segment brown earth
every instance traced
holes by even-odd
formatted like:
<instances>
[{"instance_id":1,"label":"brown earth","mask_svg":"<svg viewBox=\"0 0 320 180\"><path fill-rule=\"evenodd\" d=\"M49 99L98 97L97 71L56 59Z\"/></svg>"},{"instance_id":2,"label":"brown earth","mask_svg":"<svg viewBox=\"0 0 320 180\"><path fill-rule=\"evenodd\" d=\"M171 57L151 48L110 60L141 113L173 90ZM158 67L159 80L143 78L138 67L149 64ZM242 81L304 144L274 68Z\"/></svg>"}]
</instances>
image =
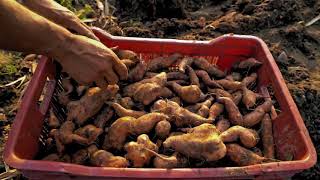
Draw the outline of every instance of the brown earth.
<instances>
[{"instance_id":1,"label":"brown earth","mask_svg":"<svg viewBox=\"0 0 320 180\"><path fill-rule=\"evenodd\" d=\"M305 27L305 24L320 13L320 0L249 0L217 0L213 1L207 0L120 0L122 1L109 0L110 4L114 6L115 11L113 15L117 18L105 18L92 23L92 24L102 28L114 35L144 37L169 38L185 39L208 40L227 33L244 34L248 34L257 36L263 39L268 45L279 66L294 99L299 108L317 150L319 160L320 156L320 133L320 75L319 71L320 53L320 20L311 26ZM312 179L320 176L320 163L317 163L314 167L296 175L292 179ZM0 108L8 109L11 105L17 95L10 90L4 89L0 89L0 97L7 96L10 100L0 104ZM95 1L90 0L85 1L97 9ZM91 16L100 16L98 12ZM11 121L13 116L9 116L9 121ZM0 81L0 85L6 82Z\"/></svg>"}]
</instances>

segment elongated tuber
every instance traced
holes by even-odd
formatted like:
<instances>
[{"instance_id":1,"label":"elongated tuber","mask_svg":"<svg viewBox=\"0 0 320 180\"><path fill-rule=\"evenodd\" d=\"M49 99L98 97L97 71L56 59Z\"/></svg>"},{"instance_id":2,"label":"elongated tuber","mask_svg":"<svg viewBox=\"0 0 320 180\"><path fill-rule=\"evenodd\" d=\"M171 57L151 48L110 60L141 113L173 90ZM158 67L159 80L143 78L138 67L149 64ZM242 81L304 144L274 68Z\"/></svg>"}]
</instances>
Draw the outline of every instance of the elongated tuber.
<instances>
[{"instance_id":1,"label":"elongated tuber","mask_svg":"<svg viewBox=\"0 0 320 180\"><path fill-rule=\"evenodd\" d=\"M244 121L243 126L247 127L251 127L259 123L263 118L265 114L266 113L270 112L272 106L272 102L271 100L267 100L262 104L258 106L255 110L247 114L243 117Z\"/></svg>"},{"instance_id":2,"label":"elongated tuber","mask_svg":"<svg viewBox=\"0 0 320 180\"><path fill-rule=\"evenodd\" d=\"M112 118L114 114L114 110L109 106L105 108L104 108L94 121L94 125L99 128L103 129L108 121Z\"/></svg>"},{"instance_id":3,"label":"elongated tuber","mask_svg":"<svg viewBox=\"0 0 320 180\"><path fill-rule=\"evenodd\" d=\"M128 81L131 82L136 82L142 80L146 71L147 67L146 63L144 61L140 61L136 66L129 71L128 77Z\"/></svg>"},{"instance_id":4,"label":"elongated tuber","mask_svg":"<svg viewBox=\"0 0 320 180\"><path fill-rule=\"evenodd\" d=\"M171 128L171 124L167 121L162 121L158 122L155 128L155 133L159 138L164 139L169 136Z\"/></svg>"},{"instance_id":5,"label":"elongated tuber","mask_svg":"<svg viewBox=\"0 0 320 180\"><path fill-rule=\"evenodd\" d=\"M98 87L90 88L82 98L78 101L71 101L67 106L68 113L67 114L67 120L74 120L77 124L81 125L87 120L98 112L106 101L114 97L120 88L116 85L110 85L104 89L102 89Z\"/></svg>"},{"instance_id":6,"label":"elongated tuber","mask_svg":"<svg viewBox=\"0 0 320 180\"><path fill-rule=\"evenodd\" d=\"M198 70L196 71L195 71L197 76L201 79L206 86L213 88L218 88L222 89L224 88L213 79L211 79L209 75L206 71L202 70Z\"/></svg>"},{"instance_id":7,"label":"elongated tuber","mask_svg":"<svg viewBox=\"0 0 320 180\"><path fill-rule=\"evenodd\" d=\"M137 111L129 109L127 109L123 107L119 104L117 103L113 103L112 106L115 111L116 114L120 117L130 116L136 118L138 118L146 114L146 112L144 111Z\"/></svg>"},{"instance_id":8,"label":"elongated tuber","mask_svg":"<svg viewBox=\"0 0 320 180\"><path fill-rule=\"evenodd\" d=\"M164 148L173 148L175 151L192 158L209 161L215 161L220 159L224 157L226 153L226 147L223 143L219 137L219 132L214 125L210 124L203 124L193 128L192 132L190 133L168 137L163 143Z\"/></svg>"},{"instance_id":9,"label":"elongated tuber","mask_svg":"<svg viewBox=\"0 0 320 180\"><path fill-rule=\"evenodd\" d=\"M169 119L167 118L169 117L161 113L150 113L145 115L144 115L137 119L128 116L117 119L111 126L105 138L105 140L103 145L103 149L108 149L112 148L120 150L122 149L126 139L128 135L132 134L133 135L137 135L150 132L158 122Z\"/></svg>"},{"instance_id":10,"label":"elongated tuber","mask_svg":"<svg viewBox=\"0 0 320 180\"><path fill-rule=\"evenodd\" d=\"M224 105L220 103L216 102L210 107L209 111L209 115L208 120L211 120L212 122L216 120L215 119L224 111Z\"/></svg>"},{"instance_id":11,"label":"elongated tuber","mask_svg":"<svg viewBox=\"0 0 320 180\"><path fill-rule=\"evenodd\" d=\"M263 147L263 153L264 157L269 158L274 158L274 143L273 134L272 125L272 121L268 113L266 113L263 118L261 124L261 135Z\"/></svg>"},{"instance_id":12,"label":"elongated tuber","mask_svg":"<svg viewBox=\"0 0 320 180\"><path fill-rule=\"evenodd\" d=\"M220 134L220 136L221 140L225 143L234 142L240 140L240 141L244 147L250 148L255 147L259 141L259 136L257 132L251 129L248 129L241 126L233 126Z\"/></svg>"},{"instance_id":13,"label":"elongated tuber","mask_svg":"<svg viewBox=\"0 0 320 180\"><path fill-rule=\"evenodd\" d=\"M151 60L148 64L148 71L155 71L165 68L167 68L177 61L179 59L183 56L177 53L176 53L174 54L173 54L168 57L158 57Z\"/></svg>"},{"instance_id":14,"label":"elongated tuber","mask_svg":"<svg viewBox=\"0 0 320 180\"><path fill-rule=\"evenodd\" d=\"M190 57L185 57L183 58L179 60L178 60L177 64L179 71L180 72L185 73L186 68L189 64L190 67L192 63L193 63L194 59Z\"/></svg>"},{"instance_id":15,"label":"elongated tuber","mask_svg":"<svg viewBox=\"0 0 320 180\"><path fill-rule=\"evenodd\" d=\"M225 73L217 68L216 66L215 68L215 65L209 63L206 59L202 58L198 58L193 61L193 63L194 65L199 68L208 72L211 76L215 76L216 77L221 78L225 77Z\"/></svg>"},{"instance_id":16,"label":"elongated tuber","mask_svg":"<svg viewBox=\"0 0 320 180\"><path fill-rule=\"evenodd\" d=\"M222 89L216 88L214 89L208 88L208 92L212 93L213 94L217 97L224 97L233 98L232 94L229 93L229 92Z\"/></svg>"},{"instance_id":17,"label":"elongated tuber","mask_svg":"<svg viewBox=\"0 0 320 180\"><path fill-rule=\"evenodd\" d=\"M255 83L257 79L257 74L255 73L253 73L248 76L244 78L243 79L241 82L245 87L247 87Z\"/></svg>"},{"instance_id":18,"label":"elongated tuber","mask_svg":"<svg viewBox=\"0 0 320 180\"><path fill-rule=\"evenodd\" d=\"M87 161L89 157L87 149L81 149L79 150L73 154L72 155L72 163L79 164L83 164Z\"/></svg>"},{"instance_id":19,"label":"elongated tuber","mask_svg":"<svg viewBox=\"0 0 320 180\"><path fill-rule=\"evenodd\" d=\"M243 92L240 90L237 91L233 93L232 94L232 98L233 102L237 105L242 101L243 96Z\"/></svg>"},{"instance_id":20,"label":"elongated tuber","mask_svg":"<svg viewBox=\"0 0 320 180\"><path fill-rule=\"evenodd\" d=\"M180 168L187 167L188 163L188 159L185 157L176 152L171 155L172 156L167 156L148 149L145 149L150 152L155 156L156 156L153 161L153 166L156 168L165 168L169 169L174 168Z\"/></svg>"},{"instance_id":21,"label":"elongated tuber","mask_svg":"<svg viewBox=\"0 0 320 180\"><path fill-rule=\"evenodd\" d=\"M226 97L220 97L216 100L220 103L224 104L224 106L228 114L228 119L230 120L231 124L235 125L239 125L243 126L244 122L244 121L243 117L235 103L230 98Z\"/></svg>"},{"instance_id":22,"label":"elongated tuber","mask_svg":"<svg viewBox=\"0 0 320 180\"><path fill-rule=\"evenodd\" d=\"M227 156L234 162L238 165L241 166L246 166L250 165L259 164L266 162L277 162L278 160L266 158L262 157L255 153L245 148L244 148L237 144L228 144L226 145L227 149Z\"/></svg>"},{"instance_id":23,"label":"elongated tuber","mask_svg":"<svg viewBox=\"0 0 320 180\"><path fill-rule=\"evenodd\" d=\"M59 127L60 126L60 122L56 116L52 109L50 109L49 117L48 119L48 123L49 127L54 129Z\"/></svg>"},{"instance_id":24,"label":"elongated tuber","mask_svg":"<svg viewBox=\"0 0 320 180\"><path fill-rule=\"evenodd\" d=\"M200 87L199 79L197 75L193 69L189 66L188 65L186 66L188 75L190 79L190 84L193 85L198 85L196 86Z\"/></svg>"},{"instance_id":25,"label":"elongated tuber","mask_svg":"<svg viewBox=\"0 0 320 180\"><path fill-rule=\"evenodd\" d=\"M132 109L132 106L133 108L135 104L134 103L131 97L124 97L119 99L118 100L119 104L123 107L127 109Z\"/></svg>"},{"instance_id":26,"label":"elongated tuber","mask_svg":"<svg viewBox=\"0 0 320 180\"><path fill-rule=\"evenodd\" d=\"M174 82L168 82L167 85L171 87L175 93L177 93L180 98L184 101L188 103L196 103L204 96L202 92L199 87L195 85L183 86L180 85Z\"/></svg>"},{"instance_id":27,"label":"elongated tuber","mask_svg":"<svg viewBox=\"0 0 320 180\"><path fill-rule=\"evenodd\" d=\"M182 127L187 125L192 126L197 126L204 123L212 123L212 121L202 117L199 115L191 112L186 109L181 107L176 103L172 101L166 100L168 101L162 100L158 100L158 101L154 103L152 111L156 112L160 112L165 114L169 116L171 118L167 121L174 123L177 127Z\"/></svg>"},{"instance_id":28,"label":"elongated tuber","mask_svg":"<svg viewBox=\"0 0 320 180\"><path fill-rule=\"evenodd\" d=\"M123 65L124 63L128 70L129 70L137 64L137 62L135 62L129 59L121 59L121 63L122 61Z\"/></svg>"},{"instance_id":29,"label":"elongated tuber","mask_svg":"<svg viewBox=\"0 0 320 180\"><path fill-rule=\"evenodd\" d=\"M103 150L95 150L97 151L92 151L90 154L90 162L93 166L102 167L111 167L120 168L124 168L129 166L129 162L124 158L120 156L115 156L111 153L107 151Z\"/></svg>"},{"instance_id":30,"label":"elongated tuber","mask_svg":"<svg viewBox=\"0 0 320 180\"><path fill-rule=\"evenodd\" d=\"M132 141L132 142L127 143L124 147L124 148L127 152L126 156L125 154L126 159L127 159L133 162L133 167L142 167L149 164L151 159L154 155L154 154L145 149L149 149L153 151L158 152L158 146L152 142L146 134L142 134L137 138L137 142Z\"/></svg>"},{"instance_id":31,"label":"elongated tuber","mask_svg":"<svg viewBox=\"0 0 320 180\"><path fill-rule=\"evenodd\" d=\"M226 79L222 79L220 80L216 80L216 84L217 83L225 89L234 91L238 90L242 88L242 83L238 81L231 81Z\"/></svg>"},{"instance_id":32,"label":"elongated tuber","mask_svg":"<svg viewBox=\"0 0 320 180\"><path fill-rule=\"evenodd\" d=\"M133 61L133 62L137 62L141 60L139 59L137 54L134 52L130 50L125 50L116 48L112 50L114 51L114 52L119 58L119 59L123 60L121 59L129 59Z\"/></svg>"},{"instance_id":33,"label":"elongated tuber","mask_svg":"<svg viewBox=\"0 0 320 180\"><path fill-rule=\"evenodd\" d=\"M168 82L170 80L188 80L189 78L188 76L180 72L170 72L168 73L167 74L167 78Z\"/></svg>"},{"instance_id":34,"label":"elongated tuber","mask_svg":"<svg viewBox=\"0 0 320 180\"><path fill-rule=\"evenodd\" d=\"M230 122L229 120L224 118L221 118L217 121L216 126L216 127L221 133L227 130L227 128L228 130L230 126Z\"/></svg>"},{"instance_id":35,"label":"elongated tuber","mask_svg":"<svg viewBox=\"0 0 320 180\"><path fill-rule=\"evenodd\" d=\"M242 102L245 106L248 109L252 108L256 103L257 98L256 93L255 93L247 88L248 87L243 86L242 91L243 93Z\"/></svg>"},{"instance_id":36,"label":"elongated tuber","mask_svg":"<svg viewBox=\"0 0 320 180\"><path fill-rule=\"evenodd\" d=\"M259 67L263 64L262 63L258 61L254 58L248 58L248 59L241 61L236 67L236 68L243 69L250 69Z\"/></svg>"},{"instance_id":37,"label":"elongated tuber","mask_svg":"<svg viewBox=\"0 0 320 180\"><path fill-rule=\"evenodd\" d=\"M88 139L88 144L92 144L93 143L97 140L98 136L100 136L101 135L103 131L102 129L90 124L87 125L74 131L74 134L76 134L80 136Z\"/></svg>"}]
</instances>

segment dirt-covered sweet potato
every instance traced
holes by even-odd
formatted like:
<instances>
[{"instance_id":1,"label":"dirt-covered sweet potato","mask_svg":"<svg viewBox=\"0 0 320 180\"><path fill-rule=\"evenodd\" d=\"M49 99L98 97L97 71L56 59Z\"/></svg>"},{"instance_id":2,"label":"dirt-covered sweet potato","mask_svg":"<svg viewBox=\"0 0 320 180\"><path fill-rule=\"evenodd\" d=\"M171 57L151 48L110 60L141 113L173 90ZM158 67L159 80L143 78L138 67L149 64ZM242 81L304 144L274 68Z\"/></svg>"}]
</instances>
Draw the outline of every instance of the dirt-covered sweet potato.
<instances>
[{"instance_id":1,"label":"dirt-covered sweet potato","mask_svg":"<svg viewBox=\"0 0 320 180\"><path fill-rule=\"evenodd\" d=\"M179 72L170 72L168 73L167 74L167 78L168 82L170 80L188 80L189 78L186 74Z\"/></svg>"},{"instance_id":2,"label":"dirt-covered sweet potato","mask_svg":"<svg viewBox=\"0 0 320 180\"><path fill-rule=\"evenodd\" d=\"M204 84L210 88L218 88L223 89L223 87L217 83L214 79L211 79L209 75L206 71L202 70L198 70L196 71L195 71L197 76L202 80Z\"/></svg>"},{"instance_id":3,"label":"dirt-covered sweet potato","mask_svg":"<svg viewBox=\"0 0 320 180\"><path fill-rule=\"evenodd\" d=\"M75 134L79 135L88 139L88 144L92 144L93 143L97 140L98 136L99 136L103 133L103 129L90 124L87 125L78 129L74 131L74 135Z\"/></svg>"},{"instance_id":4,"label":"dirt-covered sweet potato","mask_svg":"<svg viewBox=\"0 0 320 180\"><path fill-rule=\"evenodd\" d=\"M236 67L235 65L236 69L250 69L259 67L263 64L259 61L258 61L254 58L248 58L248 59L241 61L237 64L236 63Z\"/></svg>"},{"instance_id":5,"label":"dirt-covered sweet potato","mask_svg":"<svg viewBox=\"0 0 320 180\"><path fill-rule=\"evenodd\" d=\"M145 115L144 115L137 119L128 116L117 119L111 126L109 129L108 133L106 135L103 146L103 149L107 150L112 148L115 149L121 150L122 149L128 135L138 135L149 132L154 128L157 123L161 121L166 120L170 117L161 113L149 113Z\"/></svg>"},{"instance_id":6,"label":"dirt-covered sweet potato","mask_svg":"<svg viewBox=\"0 0 320 180\"><path fill-rule=\"evenodd\" d=\"M237 106L233 101L231 98L225 97L221 97L217 98L217 100L218 102L224 104L224 106L226 110L228 115L228 119L230 120L231 124L235 125L239 125L243 126L244 122L243 116L242 115L239 110Z\"/></svg>"},{"instance_id":7,"label":"dirt-covered sweet potato","mask_svg":"<svg viewBox=\"0 0 320 180\"><path fill-rule=\"evenodd\" d=\"M183 58L177 61L179 62L175 63L177 64L179 72L185 73L186 68L188 65L191 66L193 62L194 59L191 57L185 57Z\"/></svg>"},{"instance_id":8,"label":"dirt-covered sweet potato","mask_svg":"<svg viewBox=\"0 0 320 180\"><path fill-rule=\"evenodd\" d=\"M145 150L147 150L153 154L155 156L156 156L153 161L153 166L156 168L167 168L165 169L180 168L187 167L187 166L189 163L187 158L176 152L174 153L170 156L165 155L157 153L157 152L147 149Z\"/></svg>"},{"instance_id":9,"label":"dirt-covered sweet potato","mask_svg":"<svg viewBox=\"0 0 320 180\"><path fill-rule=\"evenodd\" d=\"M226 145L227 149L227 156L235 163L239 166L246 166L251 165L264 163L271 162L278 162L278 160L262 157L255 153L237 144L228 144Z\"/></svg>"},{"instance_id":10,"label":"dirt-covered sweet potato","mask_svg":"<svg viewBox=\"0 0 320 180\"><path fill-rule=\"evenodd\" d=\"M272 121L268 113L266 113L263 118L261 124L261 135L263 147L263 153L264 157L269 158L273 158L275 157L274 152L274 141L273 136Z\"/></svg>"},{"instance_id":11,"label":"dirt-covered sweet potato","mask_svg":"<svg viewBox=\"0 0 320 180\"><path fill-rule=\"evenodd\" d=\"M48 124L49 128L50 128L54 129L60 127L60 123L59 119L58 119L53 111L53 109L50 109L49 113Z\"/></svg>"},{"instance_id":12,"label":"dirt-covered sweet potato","mask_svg":"<svg viewBox=\"0 0 320 180\"><path fill-rule=\"evenodd\" d=\"M146 114L146 112L144 111L137 111L129 109L127 109L121 106L120 104L116 103L112 103L112 106L115 111L116 114L120 117L130 116L131 117L138 118Z\"/></svg>"},{"instance_id":13,"label":"dirt-covered sweet potato","mask_svg":"<svg viewBox=\"0 0 320 180\"><path fill-rule=\"evenodd\" d=\"M133 67L138 63L136 62L135 62L129 59L121 59L121 61L124 65L125 63L125 67L126 66L128 70L132 69L132 67Z\"/></svg>"},{"instance_id":14,"label":"dirt-covered sweet potato","mask_svg":"<svg viewBox=\"0 0 320 180\"><path fill-rule=\"evenodd\" d=\"M213 97L209 97L206 101L205 100L197 111L196 113L201 116L205 118L207 118L209 114L211 105L213 100L215 99Z\"/></svg>"},{"instance_id":15,"label":"dirt-covered sweet potato","mask_svg":"<svg viewBox=\"0 0 320 180\"><path fill-rule=\"evenodd\" d=\"M183 55L176 53L166 57L158 57L151 60L150 61L148 64L147 70L152 72L165 68L167 68L173 64L179 59L183 57L181 56Z\"/></svg>"},{"instance_id":16,"label":"dirt-covered sweet potato","mask_svg":"<svg viewBox=\"0 0 320 180\"><path fill-rule=\"evenodd\" d=\"M202 99L204 95L199 87L199 86L196 85L182 86L174 82L168 82L167 85L176 93L177 93L180 98L184 101L188 103L196 103Z\"/></svg>"},{"instance_id":17,"label":"dirt-covered sweet potato","mask_svg":"<svg viewBox=\"0 0 320 180\"><path fill-rule=\"evenodd\" d=\"M185 107L186 109L190 111L195 113L199 112L200 108L205 106L210 108L212 103L214 99L211 95L209 98L202 102L196 103L196 104Z\"/></svg>"},{"instance_id":18,"label":"dirt-covered sweet potato","mask_svg":"<svg viewBox=\"0 0 320 180\"><path fill-rule=\"evenodd\" d=\"M171 124L167 121L162 121L158 122L155 128L155 133L159 138L164 139L169 136L171 128Z\"/></svg>"},{"instance_id":19,"label":"dirt-covered sweet potato","mask_svg":"<svg viewBox=\"0 0 320 180\"><path fill-rule=\"evenodd\" d=\"M189 77L190 81L190 85L198 85L196 86L200 87L199 79L197 75L193 69L192 67L191 69L191 67L187 65L186 67L187 73Z\"/></svg>"},{"instance_id":20,"label":"dirt-covered sweet potato","mask_svg":"<svg viewBox=\"0 0 320 180\"><path fill-rule=\"evenodd\" d=\"M242 83L238 81L233 81L225 79L219 79L221 80L216 80L216 84L217 83L225 89L234 91L238 90L242 88Z\"/></svg>"},{"instance_id":21,"label":"dirt-covered sweet potato","mask_svg":"<svg viewBox=\"0 0 320 180\"><path fill-rule=\"evenodd\" d=\"M232 93L231 95L228 91L222 90L224 89L214 88L215 89L208 88L208 92L209 92L217 97L224 97L233 98Z\"/></svg>"},{"instance_id":22,"label":"dirt-covered sweet potato","mask_svg":"<svg viewBox=\"0 0 320 180\"><path fill-rule=\"evenodd\" d=\"M72 154L72 160L71 162L75 164L81 164L81 165L85 163L88 160L89 156L87 149L81 149Z\"/></svg>"},{"instance_id":23,"label":"dirt-covered sweet potato","mask_svg":"<svg viewBox=\"0 0 320 180\"><path fill-rule=\"evenodd\" d=\"M204 123L212 123L212 120L209 120L197 114L193 113L182 107L181 107L176 103L172 101L166 100L168 101L163 100L159 100L154 103L152 110L154 112L160 112L165 114L169 116L170 117L168 121L174 124L178 127L189 126L196 126L200 125Z\"/></svg>"},{"instance_id":24,"label":"dirt-covered sweet potato","mask_svg":"<svg viewBox=\"0 0 320 180\"><path fill-rule=\"evenodd\" d=\"M114 114L114 110L109 106L104 108L103 109L94 121L94 125L99 128L103 129L108 121L112 118Z\"/></svg>"},{"instance_id":25,"label":"dirt-covered sweet potato","mask_svg":"<svg viewBox=\"0 0 320 180\"><path fill-rule=\"evenodd\" d=\"M239 140L241 140L240 141L244 147L249 148L255 147L259 141L260 139L258 133L254 130L250 129L240 126L237 125L237 126L230 127L230 128L220 134L220 136L221 140L225 143L235 142Z\"/></svg>"},{"instance_id":26,"label":"dirt-covered sweet potato","mask_svg":"<svg viewBox=\"0 0 320 180\"><path fill-rule=\"evenodd\" d=\"M123 97L119 99L118 98L118 103L123 107L127 109L130 109L135 105L131 97Z\"/></svg>"},{"instance_id":27,"label":"dirt-covered sweet potato","mask_svg":"<svg viewBox=\"0 0 320 180\"><path fill-rule=\"evenodd\" d=\"M227 130L231 125L230 126L230 122L229 120L222 117L221 119L220 117L216 124L216 127L221 133Z\"/></svg>"},{"instance_id":28,"label":"dirt-covered sweet potato","mask_svg":"<svg viewBox=\"0 0 320 180\"><path fill-rule=\"evenodd\" d=\"M133 164L133 167L144 167L144 166L149 164L151 159L154 155L154 154L145 149L149 149L153 151L158 152L158 146L152 142L146 134L142 134L138 136L137 141L137 142L132 141L126 144L125 143L124 149L126 150L127 154L125 155L126 159L130 160Z\"/></svg>"},{"instance_id":29,"label":"dirt-covered sweet potato","mask_svg":"<svg viewBox=\"0 0 320 180\"><path fill-rule=\"evenodd\" d=\"M120 88L116 85L110 85L103 89L102 89L98 87L90 88L86 93L80 100L76 101L71 101L67 106L67 120L72 121L70 120L74 120L77 124L81 125L87 120L98 112L102 107L105 102L115 96L119 89Z\"/></svg>"},{"instance_id":30,"label":"dirt-covered sweet potato","mask_svg":"<svg viewBox=\"0 0 320 180\"><path fill-rule=\"evenodd\" d=\"M98 150L98 148L93 145L87 148L90 158L89 160L91 165L99 167L109 167L122 168L127 167L129 166L129 162L123 157L119 156L115 156L111 153L107 151L103 150Z\"/></svg>"},{"instance_id":31,"label":"dirt-covered sweet potato","mask_svg":"<svg viewBox=\"0 0 320 180\"><path fill-rule=\"evenodd\" d=\"M215 119L224 111L224 105L218 102L216 102L212 104L209 110L209 115L208 120L211 120L212 122L216 120Z\"/></svg>"},{"instance_id":32,"label":"dirt-covered sweet potato","mask_svg":"<svg viewBox=\"0 0 320 180\"><path fill-rule=\"evenodd\" d=\"M121 59L128 59L133 61L134 62L139 62L140 60L137 54L134 52L130 50L125 50L117 48L115 48L111 50L113 50L113 51L119 58L119 59L123 60Z\"/></svg>"},{"instance_id":33,"label":"dirt-covered sweet potato","mask_svg":"<svg viewBox=\"0 0 320 180\"><path fill-rule=\"evenodd\" d=\"M199 126L193 128L191 132L186 134L173 136L169 137L162 143L165 148L171 148L180 153L188 157L201 160L210 161L215 161L220 159L224 157L226 153L226 147L219 137L219 132L214 125L205 123Z\"/></svg>"},{"instance_id":34,"label":"dirt-covered sweet potato","mask_svg":"<svg viewBox=\"0 0 320 180\"><path fill-rule=\"evenodd\" d=\"M257 107L256 108L255 110L245 115L243 118L244 121L243 126L247 127L251 127L259 123L263 118L265 114L266 113L270 112L272 105L272 101L270 100L266 100L265 102Z\"/></svg>"},{"instance_id":35,"label":"dirt-covered sweet potato","mask_svg":"<svg viewBox=\"0 0 320 180\"><path fill-rule=\"evenodd\" d=\"M243 96L243 92L240 90L237 91L233 93L232 94L232 98L233 102L237 105L242 101Z\"/></svg>"},{"instance_id":36,"label":"dirt-covered sweet potato","mask_svg":"<svg viewBox=\"0 0 320 180\"><path fill-rule=\"evenodd\" d=\"M243 86L242 89L243 95L242 99L242 103L244 104L247 109L249 109L253 107L256 103L257 98L256 93L248 89L247 87Z\"/></svg>"},{"instance_id":37,"label":"dirt-covered sweet potato","mask_svg":"<svg viewBox=\"0 0 320 180\"><path fill-rule=\"evenodd\" d=\"M140 61L137 65L130 70L128 76L128 81L131 82L136 82L142 80L146 71L147 67L146 63L144 61Z\"/></svg>"},{"instance_id":38,"label":"dirt-covered sweet potato","mask_svg":"<svg viewBox=\"0 0 320 180\"><path fill-rule=\"evenodd\" d=\"M193 64L195 66L200 69L207 71L211 76L215 76L216 77L221 78L225 77L225 73L219 69L214 65L209 63L206 59L202 58L196 58L198 59L194 59Z\"/></svg>"},{"instance_id":39,"label":"dirt-covered sweet potato","mask_svg":"<svg viewBox=\"0 0 320 180\"><path fill-rule=\"evenodd\" d=\"M248 76L244 78L243 79L241 82L245 87L248 87L256 82L258 75L257 77L257 73L253 73Z\"/></svg>"}]
</instances>

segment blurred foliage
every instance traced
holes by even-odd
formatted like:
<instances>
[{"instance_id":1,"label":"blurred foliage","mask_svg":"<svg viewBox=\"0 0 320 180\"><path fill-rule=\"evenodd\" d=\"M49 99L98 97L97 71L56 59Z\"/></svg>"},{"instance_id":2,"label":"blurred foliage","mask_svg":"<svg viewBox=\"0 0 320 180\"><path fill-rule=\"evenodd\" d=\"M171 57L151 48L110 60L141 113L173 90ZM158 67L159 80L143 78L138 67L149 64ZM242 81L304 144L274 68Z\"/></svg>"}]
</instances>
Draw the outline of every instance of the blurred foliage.
<instances>
[{"instance_id":1,"label":"blurred foliage","mask_svg":"<svg viewBox=\"0 0 320 180\"><path fill-rule=\"evenodd\" d=\"M76 0L78 1L72 0L54 0L63 6L74 12L80 19L85 19L94 12L93 8L88 4L87 4L85 0ZM78 4L75 3L77 2ZM77 8L76 6L77 4Z\"/></svg>"},{"instance_id":2,"label":"blurred foliage","mask_svg":"<svg viewBox=\"0 0 320 180\"><path fill-rule=\"evenodd\" d=\"M14 54L10 52L7 52L0 50L0 75L11 75L17 73L18 69L17 71L16 64L15 66L17 60L20 59L20 55L18 54Z\"/></svg>"}]
</instances>

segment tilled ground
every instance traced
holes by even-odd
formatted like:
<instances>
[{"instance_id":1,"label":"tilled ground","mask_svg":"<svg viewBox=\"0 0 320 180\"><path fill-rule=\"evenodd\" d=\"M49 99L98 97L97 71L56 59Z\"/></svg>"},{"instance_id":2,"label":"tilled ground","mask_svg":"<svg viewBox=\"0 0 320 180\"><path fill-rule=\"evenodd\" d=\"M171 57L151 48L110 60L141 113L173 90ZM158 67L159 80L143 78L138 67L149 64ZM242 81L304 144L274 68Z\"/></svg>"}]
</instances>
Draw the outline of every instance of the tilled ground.
<instances>
[{"instance_id":1,"label":"tilled ground","mask_svg":"<svg viewBox=\"0 0 320 180\"><path fill-rule=\"evenodd\" d=\"M104 18L91 24L102 28L114 35L126 36L166 38L208 40L227 33L244 34L248 34L257 36L263 39L268 45L278 64L303 118L318 152L318 160L320 157L320 136L320 76L319 72L320 52L320 20L311 26L305 27L305 24L320 13L320 0L262 0L258 1L248 0L218 0L214 1L206 0L155 0L151 1L137 0L120 0L122 1L109 0L110 4L114 6L114 15L117 18ZM317 163L314 167L301 173L296 175L293 179L312 179L320 176L320 163ZM1 103L0 107L5 109L12 106L13 99L5 103ZM0 89L0 97L6 95L10 96L11 90L4 90ZM95 1L91 0L85 0L97 10ZM91 16L99 16L98 12ZM14 92L13 97L17 96Z\"/></svg>"}]
</instances>

